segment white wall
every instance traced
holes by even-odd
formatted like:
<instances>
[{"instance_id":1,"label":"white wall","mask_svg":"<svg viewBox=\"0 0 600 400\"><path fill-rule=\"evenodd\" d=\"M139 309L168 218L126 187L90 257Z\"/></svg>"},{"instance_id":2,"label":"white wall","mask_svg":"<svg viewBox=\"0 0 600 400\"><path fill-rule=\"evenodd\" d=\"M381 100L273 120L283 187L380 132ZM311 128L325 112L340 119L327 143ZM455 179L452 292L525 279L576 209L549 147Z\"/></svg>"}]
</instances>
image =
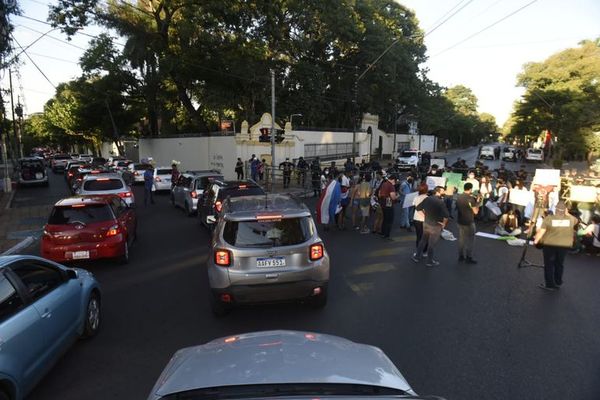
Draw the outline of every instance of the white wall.
<instances>
[{"instance_id":1,"label":"white wall","mask_svg":"<svg viewBox=\"0 0 600 400\"><path fill-rule=\"evenodd\" d=\"M139 140L139 155L140 159L151 157L153 158L157 166L170 166L173 160L181 162L179 167L180 171L191 170L219 169L226 179L235 179L234 169L236 160L236 145L234 136L223 136L221 137L192 137L170 138L144 138Z\"/></svg>"}]
</instances>

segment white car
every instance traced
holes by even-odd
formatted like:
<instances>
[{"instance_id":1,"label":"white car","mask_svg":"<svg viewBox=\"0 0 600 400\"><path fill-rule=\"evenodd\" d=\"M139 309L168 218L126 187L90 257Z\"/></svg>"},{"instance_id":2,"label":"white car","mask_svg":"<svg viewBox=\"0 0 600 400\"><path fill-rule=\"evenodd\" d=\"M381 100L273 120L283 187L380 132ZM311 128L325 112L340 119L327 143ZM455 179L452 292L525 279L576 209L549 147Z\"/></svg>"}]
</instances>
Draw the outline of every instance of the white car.
<instances>
[{"instance_id":1,"label":"white car","mask_svg":"<svg viewBox=\"0 0 600 400\"><path fill-rule=\"evenodd\" d=\"M154 191L171 191L171 186L172 167L158 167L154 169Z\"/></svg>"},{"instance_id":2,"label":"white car","mask_svg":"<svg viewBox=\"0 0 600 400\"><path fill-rule=\"evenodd\" d=\"M502 151L502 155L501 156L502 160L509 161L516 161L516 149L512 147L504 147Z\"/></svg>"},{"instance_id":3,"label":"white car","mask_svg":"<svg viewBox=\"0 0 600 400\"><path fill-rule=\"evenodd\" d=\"M95 174L86 175L76 193L80 195L104 195L113 194L117 195L123 199L129 207L133 207L135 204L135 200L133 192L120 175L115 173L101 173Z\"/></svg>"},{"instance_id":4,"label":"white car","mask_svg":"<svg viewBox=\"0 0 600 400\"><path fill-rule=\"evenodd\" d=\"M417 150L403 150L396 161L396 167L399 169L409 169L414 167L416 168L420 162L421 158L421 152Z\"/></svg>"},{"instance_id":5,"label":"white car","mask_svg":"<svg viewBox=\"0 0 600 400\"><path fill-rule=\"evenodd\" d=\"M495 152L495 148L492 146L483 146L480 153L479 158L482 159L482 158L494 160L496 159Z\"/></svg>"},{"instance_id":6,"label":"white car","mask_svg":"<svg viewBox=\"0 0 600 400\"><path fill-rule=\"evenodd\" d=\"M130 163L127 168L129 172L133 174L135 183L143 183L144 181L144 172L148 169L152 169L151 165L140 163Z\"/></svg>"},{"instance_id":7,"label":"white car","mask_svg":"<svg viewBox=\"0 0 600 400\"><path fill-rule=\"evenodd\" d=\"M544 154L542 149L540 149L528 148L525 157L527 162L535 161L542 162L544 161Z\"/></svg>"},{"instance_id":8,"label":"white car","mask_svg":"<svg viewBox=\"0 0 600 400\"><path fill-rule=\"evenodd\" d=\"M83 162L89 163L92 162L93 158L93 155L89 154L80 154L79 156L79 160Z\"/></svg>"}]
</instances>

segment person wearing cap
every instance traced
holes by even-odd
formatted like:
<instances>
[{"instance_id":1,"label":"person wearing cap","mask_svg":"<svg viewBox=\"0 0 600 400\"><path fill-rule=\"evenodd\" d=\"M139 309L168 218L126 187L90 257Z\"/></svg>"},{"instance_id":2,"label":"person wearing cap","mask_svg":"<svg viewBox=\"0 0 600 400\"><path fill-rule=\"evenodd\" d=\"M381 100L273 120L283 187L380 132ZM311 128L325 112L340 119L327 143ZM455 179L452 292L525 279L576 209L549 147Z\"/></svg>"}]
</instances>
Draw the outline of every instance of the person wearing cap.
<instances>
[{"instance_id":1,"label":"person wearing cap","mask_svg":"<svg viewBox=\"0 0 600 400\"><path fill-rule=\"evenodd\" d=\"M378 195L379 201L383 214L383 220L381 228L381 235L385 238L390 238L391 229L393 224L394 216L394 203L398 198L395 186L397 177L395 175L391 175L381 184Z\"/></svg>"},{"instance_id":2,"label":"person wearing cap","mask_svg":"<svg viewBox=\"0 0 600 400\"><path fill-rule=\"evenodd\" d=\"M544 273L545 283L539 285L540 288L551 291L559 289L563 282L564 261L567 253L574 245L575 233L578 223L577 219L568 213L564 202L561 201L556 204L554 214L545 217L540 228L537 231L534 240L536 246L541 245L543 249Z\"/></svg>"}]
</instances>

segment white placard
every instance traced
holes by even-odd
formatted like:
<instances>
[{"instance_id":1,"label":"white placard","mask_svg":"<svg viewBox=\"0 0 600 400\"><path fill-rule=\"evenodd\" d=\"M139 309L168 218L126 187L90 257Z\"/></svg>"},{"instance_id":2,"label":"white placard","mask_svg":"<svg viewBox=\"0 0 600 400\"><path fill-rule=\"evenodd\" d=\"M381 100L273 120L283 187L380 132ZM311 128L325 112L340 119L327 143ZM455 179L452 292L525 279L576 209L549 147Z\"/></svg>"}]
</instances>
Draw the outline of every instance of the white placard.
<instances>
[{"instance_id":1,"label":"white placard","mask_svg":"<svg viewBox=\"0 0 600 400\"><path fill-rule=\"evenodd\" d=\"M595 203L597 196L597 188L593 186L576 185L572 185L570 191L570 195L569 199L572 201L580 202Z\"/></svg>"},{"instance_id":2,"label":"white placard","mask_svg":"<svg viewBox=\"0 0 600 400\"><path fill-rule=\"evenodd\" d=\"M408 208L413 206L413 202L416 197L417 197L418 193L419 192L411 192L413 193L406 194L404 198L403 206L401 207L406 208Z\"/></svg>"},{"instance_id":3,"label":"white placard","mask_svg":"<svg viewBox=\"0 0 600 400\"><path fill-rule=\"evenodd\" d=\"M432 158L430 161L430 165L437 165L439 169L444 169L446 165L445 164L445 159L436 158Z\"/></svg>"},{"instance_id":4,"label":"white placard","mask_svg":"<svg viewBox=\"0 0 600 400\"><path fill-rule=\"evenodd\" d=\"M439 186L444 187L446 183L446 178L444 177L427 176L426 179L426 183L428 187L429 190L433 190L436 186Z\"/></svg>"},{"instance_id":5,"label":"white placard","mask_svg":"<svg viewBox=\"0 0 600 400\"><path fill-rule=\"evenodd\" d=\"M549 185L553 185L559 187L561 182L560 174L560 170L556 169L536 169L532 184L543 185L541 186Z\"/></svg>"},{"instance_id":6,"label":"white placard","mask_svg":"<svg viewBox=\"0 0 600 400\"><path fill-rule=\"evenodd\" d=\"M509 203L521 206L527 206L529 203L534 201L534 194L526 189L522 190L514 188L510 190Z\"/></svg>"}]
</instances>

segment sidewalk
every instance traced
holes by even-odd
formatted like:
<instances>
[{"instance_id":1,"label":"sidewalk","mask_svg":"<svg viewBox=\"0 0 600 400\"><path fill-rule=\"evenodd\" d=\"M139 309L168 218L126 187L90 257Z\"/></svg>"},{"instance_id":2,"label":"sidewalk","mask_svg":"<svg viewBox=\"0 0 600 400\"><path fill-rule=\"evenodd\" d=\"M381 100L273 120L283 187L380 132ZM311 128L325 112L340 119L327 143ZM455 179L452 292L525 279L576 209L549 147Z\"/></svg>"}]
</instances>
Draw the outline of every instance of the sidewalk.
<instances>
[{"instance_id":1,"label":"sidewalk","mask_svg":"<svg viewBox=\"0 0 600 400\"><path fill-rule=\"evenodd\" d=\"M43 225L45 224L53 205L24 207L16 208L9 208L12 197L11 193L5 193L0 190L0 255L17 254L21 251L35 242L41 237Z\"/></svg>"}]
</instances>

